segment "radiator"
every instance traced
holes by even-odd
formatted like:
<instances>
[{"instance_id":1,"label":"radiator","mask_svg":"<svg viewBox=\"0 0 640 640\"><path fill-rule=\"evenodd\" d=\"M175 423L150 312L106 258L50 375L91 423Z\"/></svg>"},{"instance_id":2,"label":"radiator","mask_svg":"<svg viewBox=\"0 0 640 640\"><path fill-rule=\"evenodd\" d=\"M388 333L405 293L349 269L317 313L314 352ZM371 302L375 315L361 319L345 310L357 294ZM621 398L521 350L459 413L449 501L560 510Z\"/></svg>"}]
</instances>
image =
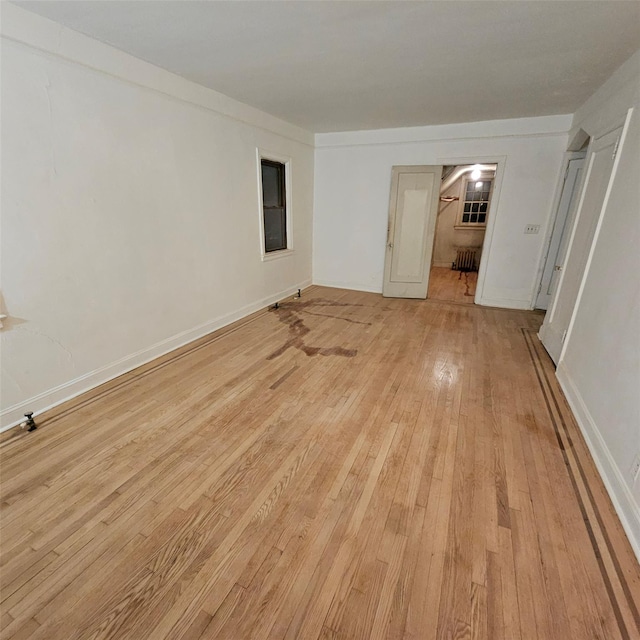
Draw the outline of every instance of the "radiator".
<instances>
[{"instance_id":1,"label":"radiator","mask_svg":"<svg viewBox=\"0 0 640 640\"><path fill-rule=\"evenodd\" d=\"M475 271L476 269L476 249L462 248L458 248L456 258L452 268L456 270L464 272Z\"/></svg>"}]
</instances>

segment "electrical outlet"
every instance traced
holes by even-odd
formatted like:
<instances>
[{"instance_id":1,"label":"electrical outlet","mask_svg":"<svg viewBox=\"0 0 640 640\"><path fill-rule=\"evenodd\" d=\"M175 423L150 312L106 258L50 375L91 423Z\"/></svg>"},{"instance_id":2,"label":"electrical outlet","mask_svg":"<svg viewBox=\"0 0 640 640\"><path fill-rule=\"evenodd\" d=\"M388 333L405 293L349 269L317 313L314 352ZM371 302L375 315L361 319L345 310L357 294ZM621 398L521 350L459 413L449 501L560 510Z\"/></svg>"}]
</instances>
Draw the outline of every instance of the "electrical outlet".
<instances>
[{"instance_id":1,"label":"electrical outlet","mask_svg":"<svg viewBox=\"0 0 640 640\"><path fill-rule=\"evenodd\" d=\"M524 233L527 234L538 234L540 229L540 225L539 225L530 224L525 227L525 229Z\"/></svg>"},{"instance_id":2,"label":"electrical outlet","mask_svg":"<svg viewBox=\"0 0 640 640\"><path fill-rule=\"evenodd\" d=\"M631 469L631 475L633 482L637 481L637 480L640 475L640 454L637 454L632 464Z\"/></svg>"}]
</instances>

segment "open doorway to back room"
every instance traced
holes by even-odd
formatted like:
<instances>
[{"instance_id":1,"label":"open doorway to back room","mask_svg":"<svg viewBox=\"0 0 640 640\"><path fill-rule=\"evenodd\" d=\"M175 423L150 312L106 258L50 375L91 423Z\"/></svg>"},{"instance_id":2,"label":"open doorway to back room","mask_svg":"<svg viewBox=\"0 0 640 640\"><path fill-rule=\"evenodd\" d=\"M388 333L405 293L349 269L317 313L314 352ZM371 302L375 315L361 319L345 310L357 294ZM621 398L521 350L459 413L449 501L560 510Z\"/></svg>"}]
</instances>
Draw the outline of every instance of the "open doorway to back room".
<instances>
[{"instance_id":1,"label":"open doorway to back room","mask_svg":"<svg viewBox=\"0 0 640 640\"><path fill-rule=\"evenodd\" d=\"M438 300L454 301L473 304L475 295L482 250L494 187L497 164L469 164L467 165L448 165L443 167L432 260L430 272L428 298Z\"/></svg>"}]
</instances>

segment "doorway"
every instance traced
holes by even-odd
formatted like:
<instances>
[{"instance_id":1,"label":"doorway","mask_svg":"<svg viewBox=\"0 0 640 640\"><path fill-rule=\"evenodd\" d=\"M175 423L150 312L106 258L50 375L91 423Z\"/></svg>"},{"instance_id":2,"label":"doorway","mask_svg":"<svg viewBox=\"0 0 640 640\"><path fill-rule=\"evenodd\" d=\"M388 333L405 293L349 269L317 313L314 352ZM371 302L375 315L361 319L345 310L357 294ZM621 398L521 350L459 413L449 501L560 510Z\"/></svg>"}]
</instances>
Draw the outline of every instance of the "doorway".
<instances>
[{"instance_id":1,"label":"doorway","mask_svg":"<svg viewBox=\"0 0 640 640\"><path fill-rule=\"evenodd\" d=\"M582 176L586 152L575 152L568 155L560 198L556 209L556 213L551 235L548 242L548 247L535 305L536 309L547 310L557 285L565 260L570 232L573 226L574 216L582 183Z\"/></svg>"},{"instance_id":2,"label":"doorway","mask_svg":"<svg viewBox=\"0 0 640 640\"><path fill-rule=\"evenodd\" d=\"M441 182L429 283L428 299L450 301L470 304L474 303L478 278L478 274L494 189L497 164L461 164L444 166Z\"/></svg>"},{"instance_id":3,"label":"doorway","mask_svg":"<svg viewBox=\"0 0 640 640\"><path fill-rule=\"evenodd\" d=\"M583 182L566 251L557 285L554 290L547 313L538 336L556 365L560 359L583 281L602 208L606 200L608 187L613 174L616 154L623 129L622 123L619 127L593 140L590 149L585 166Z\"/></svg>"}]
</instances>

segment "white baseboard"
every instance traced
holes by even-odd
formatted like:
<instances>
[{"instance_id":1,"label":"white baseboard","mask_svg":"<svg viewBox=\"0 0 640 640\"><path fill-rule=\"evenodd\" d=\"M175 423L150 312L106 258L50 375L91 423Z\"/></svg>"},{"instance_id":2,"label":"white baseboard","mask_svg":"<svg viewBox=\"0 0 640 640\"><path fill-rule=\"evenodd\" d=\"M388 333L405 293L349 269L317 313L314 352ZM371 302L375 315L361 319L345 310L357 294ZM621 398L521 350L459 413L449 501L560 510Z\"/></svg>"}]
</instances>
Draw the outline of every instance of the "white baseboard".
<instances>
[{"instance_id":1,"label":"white baseboard","mask_svg":"<svg viewBox=\"0 0 640 640\"><path fill-rule=\"evenodd\" d=\"M558 366L556 375L583 435L615 509L618 515L636 556L640 562L640 506L634 497L619 467L611 454L580 393L576 387L566 367L562 361Z\"/></svg>"},{"instance_id":2,"label":"white baseboard","mask_svg":"<svg viewBox=\"0 0 640 640\"><path fill-rule=\"evenodd\" d=\"M382 288L358 283L348 282L341 282L318 279L314 279L313 284L319 286L324 286L332 288L336 288L382 294ZM531 310L531 305L530 300L502 299L481 298L477 304L484 306L522 310Z\"/></svg>"},{"instance_id":3,"label":"white baseboard","mask_svg":"<svg viewBox=\"0 0 640 640\"><path fill-rule=\"evenodd\" d=\"M492 298L481 297L480 299L476 301L476 304L483 306L522 310L531 310L531 301L527 300Z\"/></svg>"},{"instance_id":4,"label":"white baseboard","mask_svg":"<svg viewBox=\"0 0 640 640\"><path fill-rule=\"evenodd\" d=\"M455 261L449 261L447 262L433 262L432 265L434 267L451 268L452 264Z\"/></svg>"},{"instance_id":5,"label":"white baseboard","mask_svg":"<svg viewBox=\"0 0 640 640\"><path fill-rule=\"evenodd\" d=\"M245 306L233 312L214 319L161 341L151 346L71 380L3 410L0 414L0 432L10 429L23 421L25 412L30 411L37 415L155 359L165 354L226 326L276 302L311 285L311 280L307 280L294 286Z\"/></svg>"},{"instance_id":6,"label":"white baseboard","mask_svg":"<svg viewBox=\"0 0 640 640\"><path fill-rule=\"evenodd\" d=\"M382 293L382 287L373 287L370 285L365 285L357 283L347 282L340 282L314 279L313 284L319 286L323 286L332 288L336 288L380 294Z\"/></svg>"}]
</instances>

